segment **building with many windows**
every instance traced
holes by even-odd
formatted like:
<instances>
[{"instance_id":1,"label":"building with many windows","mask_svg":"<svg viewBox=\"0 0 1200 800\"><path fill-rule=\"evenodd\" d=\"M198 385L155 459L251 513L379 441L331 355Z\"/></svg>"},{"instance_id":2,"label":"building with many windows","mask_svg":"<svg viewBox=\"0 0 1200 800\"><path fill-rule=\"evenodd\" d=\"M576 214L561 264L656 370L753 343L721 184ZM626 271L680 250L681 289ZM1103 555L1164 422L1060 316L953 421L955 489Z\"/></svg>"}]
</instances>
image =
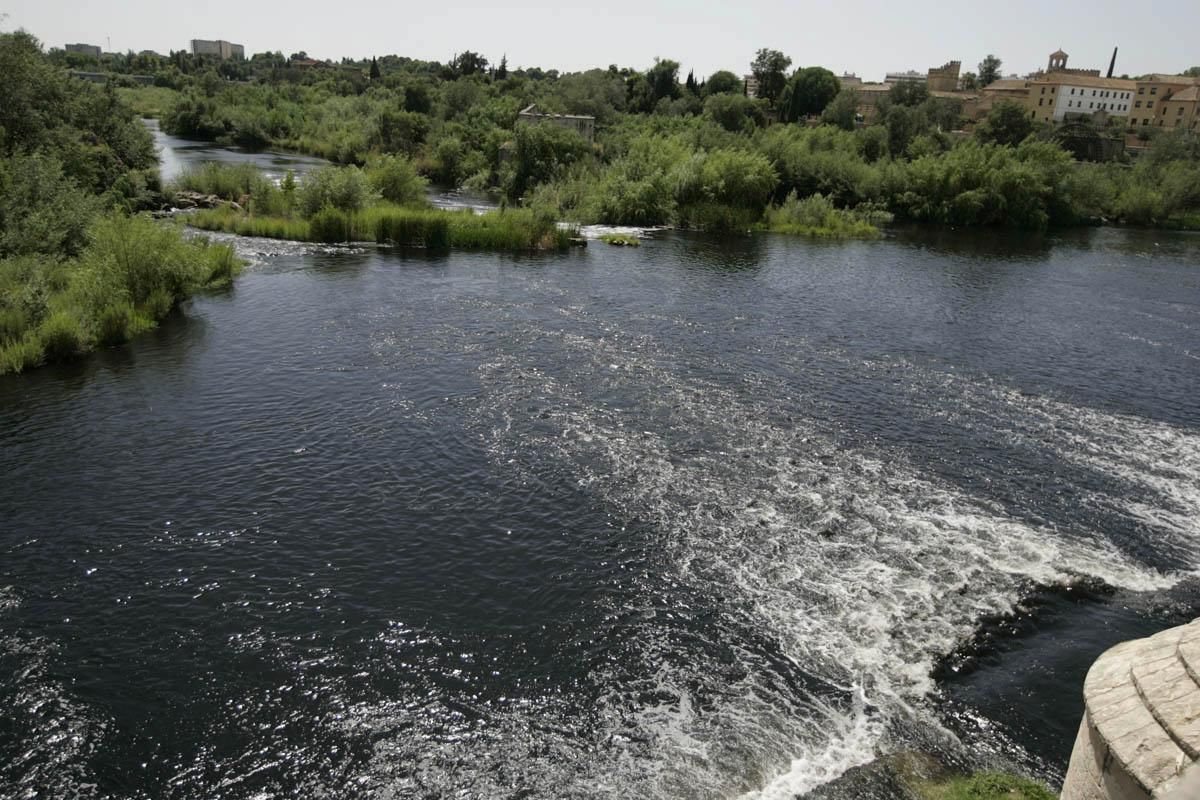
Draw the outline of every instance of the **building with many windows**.
<instances>
[{"instance_id":1,"label":"building with many windows","mask_svg":"<svg viewBox=\"0 0 1200 800\"><path fill-rule=\"evenodd\" d=\"M244 59L244 49L243 45L221 40L190 40L192 56L215 56L223 60Z\"/></svg>"},{"instance_id":2,"label":"building with many windows","mask_svg":"<svg viewBox=\"0 0 1200 800\"><path fill-rule=\"evenodd\" d=\"M1146 76L1136 81L1136 93L1129 123L1131 128L1155 127L1160 128L1180 128L1197 131L1197 96L1200 78L1172 75L1155 74Z\"/></svg>"},{"instance_id":3,"label":"building with many windows","mask_svg":"<svg viewBox=\"0 0 1200 800\"><path fill-rule=\"evenodd\" d=\"M1098 77L1074 72L1056 71L1027 81L1029 92L1025 101L1031 118L1037 121L1059 123L1069 118L1102 116L1122 118L1128 117L1133 109L1137 83L1127 79Z\"/></svg>"}]
</instances>

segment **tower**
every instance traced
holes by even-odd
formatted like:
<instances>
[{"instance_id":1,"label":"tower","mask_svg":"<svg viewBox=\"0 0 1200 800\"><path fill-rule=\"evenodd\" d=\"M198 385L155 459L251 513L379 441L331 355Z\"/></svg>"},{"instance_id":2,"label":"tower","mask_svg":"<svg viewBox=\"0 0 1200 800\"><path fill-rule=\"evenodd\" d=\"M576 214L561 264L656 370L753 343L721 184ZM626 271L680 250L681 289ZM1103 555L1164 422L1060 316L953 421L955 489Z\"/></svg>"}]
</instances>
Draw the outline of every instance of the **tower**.
<instances>
[{"instance_id":1,"label":"tower","mask_svg":"<svg viewBox=\"0 0 1200 800\"><path fill-rule=\"evenodd\" d=\"M1049 62L1047 72L1053 72L1059 70L1065 70L1067 65L1068 55L1060 49L1049 55Z\"/></svg>"}]
</instances>

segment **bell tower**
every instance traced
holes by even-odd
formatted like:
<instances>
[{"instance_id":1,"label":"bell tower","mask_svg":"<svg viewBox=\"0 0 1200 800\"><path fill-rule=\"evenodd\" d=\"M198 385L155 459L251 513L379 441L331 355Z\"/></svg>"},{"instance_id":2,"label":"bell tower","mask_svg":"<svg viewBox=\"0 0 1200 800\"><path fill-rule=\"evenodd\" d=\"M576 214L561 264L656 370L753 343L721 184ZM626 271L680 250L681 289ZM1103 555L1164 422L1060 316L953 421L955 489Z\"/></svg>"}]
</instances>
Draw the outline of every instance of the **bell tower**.
<instances>
[{"instance_id":1,"label":"bell tower","mask_svg":"<svg viewBox=\"0 0 1200 800\"><path fill-rule=\"evenodd\" d=\"M1060 49L1049 55L1048 72L1052 72L1060 70L1065 70L1067 65L1068 55Z\"/></svg>"}]
</instances>

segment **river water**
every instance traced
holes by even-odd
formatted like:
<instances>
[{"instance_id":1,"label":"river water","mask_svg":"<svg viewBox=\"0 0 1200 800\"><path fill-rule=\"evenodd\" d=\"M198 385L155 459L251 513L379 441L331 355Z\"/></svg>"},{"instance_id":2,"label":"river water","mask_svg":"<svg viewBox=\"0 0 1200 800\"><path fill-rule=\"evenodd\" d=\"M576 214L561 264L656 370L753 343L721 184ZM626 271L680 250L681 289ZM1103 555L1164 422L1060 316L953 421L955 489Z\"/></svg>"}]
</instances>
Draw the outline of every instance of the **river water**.
<instances>
[{"instance_id":1,"label":"river water","mask_svg":"<svg viewBox=\"0 0 1200 800\"><path fill-rule=\"evenodd\" d=\"M829 244L772 236L732 240L658 232L635 250L602 246L542 255L431 254L238 240L253 264L231 291L195 298L154 333L82 361L0 379L0 796L93 798L476 797L788 798L816 790L841 797L888 796L885 780L845 778L883 754L916 749L962 767L1001 765L1060 781L1079 719L1082 674L1106 646L1190 619L1200 606L1200 237L1155 232L1091 230L1047 237L1011 232L894 232L880 242Z\"/></svg>"}]
</instances>

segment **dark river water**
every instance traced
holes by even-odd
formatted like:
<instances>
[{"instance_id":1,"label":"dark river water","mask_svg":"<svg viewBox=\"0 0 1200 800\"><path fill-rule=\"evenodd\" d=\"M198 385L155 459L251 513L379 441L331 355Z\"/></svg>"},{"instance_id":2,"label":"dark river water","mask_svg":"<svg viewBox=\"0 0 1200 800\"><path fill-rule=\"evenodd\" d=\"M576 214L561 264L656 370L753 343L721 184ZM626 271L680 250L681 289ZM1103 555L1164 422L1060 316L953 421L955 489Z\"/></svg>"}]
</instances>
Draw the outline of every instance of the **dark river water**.
<instances>
[{"instance_id":1,"label":"dark river water","mask_svg":"<svg viewBox=\"0 0 1200 800\"><path fill-rule=\"evenodd\" d=\"M1082 674L1105 647L1200 615L1200 237L1098 229L1048 237L1009 232L897 232L876 243L824 244L768 235L735 241L661 232L634 249L603 247L526 256L317 248L241 239L252 265L231 291L195 298L153 334L79 362L0 380L0 796L68 798L608 798L785 798L845 784L844 773L888 753L917 749L964 768L997 765L1060 781L1079 719Z\"/></svg>"}]
</instances>

